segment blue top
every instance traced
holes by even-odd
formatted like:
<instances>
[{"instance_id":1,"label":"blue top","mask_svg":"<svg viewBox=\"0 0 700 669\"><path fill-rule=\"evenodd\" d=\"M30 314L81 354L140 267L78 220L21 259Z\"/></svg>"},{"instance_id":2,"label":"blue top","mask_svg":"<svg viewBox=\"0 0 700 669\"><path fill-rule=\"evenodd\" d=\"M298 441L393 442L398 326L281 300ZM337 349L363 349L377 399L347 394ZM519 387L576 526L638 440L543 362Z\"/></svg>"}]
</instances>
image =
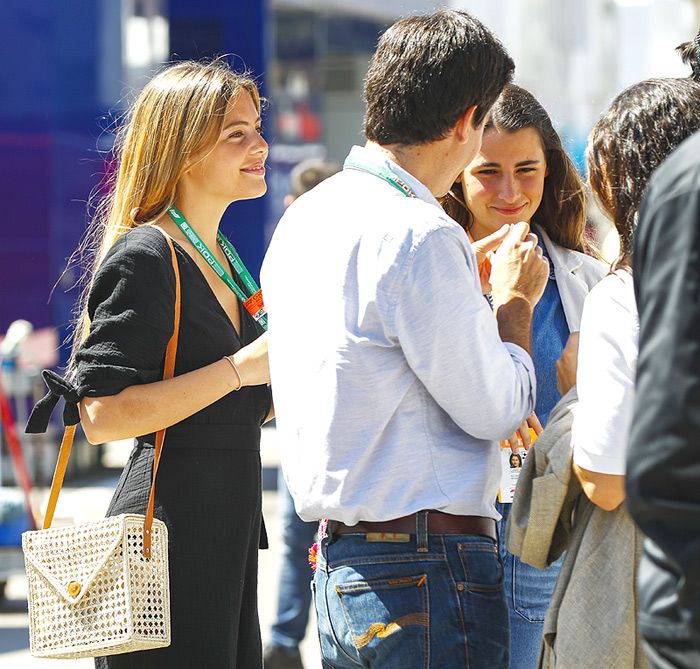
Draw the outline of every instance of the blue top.
<instances>
[{"instance_id":1,"label":"blue top","mask_svg":"<svg viewBox=\"0 0 700 669\"><path fill-rule=\"evenodd\" d=\"M537 382L537 395L535 411L543 426L546 426L549 414L561 397L557 387L556 362L560 357L570 334L555 276L554 267L540 235L539 244L550 264L550 275L543 296L534 309L533 318L532 354Z\"/></svg>"}]
</instances>

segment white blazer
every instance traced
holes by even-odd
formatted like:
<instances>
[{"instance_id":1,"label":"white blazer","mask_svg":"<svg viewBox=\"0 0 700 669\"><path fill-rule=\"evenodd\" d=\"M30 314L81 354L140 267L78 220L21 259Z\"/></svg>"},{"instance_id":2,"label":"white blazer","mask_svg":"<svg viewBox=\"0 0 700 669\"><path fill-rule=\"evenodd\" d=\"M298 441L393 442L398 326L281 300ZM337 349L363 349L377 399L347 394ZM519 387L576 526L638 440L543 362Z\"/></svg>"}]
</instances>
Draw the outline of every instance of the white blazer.
<instances>
[{"instance_id":1,"label":"white blazer","mask_svg":"<svg viewBox=\"0 0 700 669\"><path fill-rule=\"evenodd\" d=\"M571 332L579 331L584 301L589 292L610 270L608 265L597 259L577 251L571 250L554 243L540 226L534 226L536 234L542 238L554 269L558 289L569 328Z\"/></svg>"}]
</instances>

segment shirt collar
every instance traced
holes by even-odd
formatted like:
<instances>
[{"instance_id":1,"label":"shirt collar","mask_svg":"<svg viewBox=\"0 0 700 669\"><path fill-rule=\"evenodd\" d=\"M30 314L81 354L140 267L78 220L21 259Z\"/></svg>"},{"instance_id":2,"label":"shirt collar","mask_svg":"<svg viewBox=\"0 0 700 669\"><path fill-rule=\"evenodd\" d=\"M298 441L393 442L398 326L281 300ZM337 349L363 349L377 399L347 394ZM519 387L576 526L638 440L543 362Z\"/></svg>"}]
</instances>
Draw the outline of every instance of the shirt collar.
<instances>
[{"instance_id":1,"label":"shirt collar","mask_svg":"<svg viewBox=\"0 0 700 669\"><path fill-rule=\"evenodd\" d=\"M566 272L573 273L583 264L583 260L577 253L559 246L552 241L546 232L541 226L537 225L534 231L543 242L543 247L546 249L554 267L562 267Z\"/></svg>"},{"instance_id":2,"label":"shirt collar","mask_svg":"<svg viewBox=\"0 0 700 669\"><path fill-rule=\"evenodd\" d=\"M396 163L377 151L360 146L353 146L350 152L350 157L358 159L365 163L369 163L378 167L383 167L390 170L406 183L414 192L418 198L430 204L432 204L441 208L439 202L426 186L411 174Z\"/></svg>"}]
</instances>

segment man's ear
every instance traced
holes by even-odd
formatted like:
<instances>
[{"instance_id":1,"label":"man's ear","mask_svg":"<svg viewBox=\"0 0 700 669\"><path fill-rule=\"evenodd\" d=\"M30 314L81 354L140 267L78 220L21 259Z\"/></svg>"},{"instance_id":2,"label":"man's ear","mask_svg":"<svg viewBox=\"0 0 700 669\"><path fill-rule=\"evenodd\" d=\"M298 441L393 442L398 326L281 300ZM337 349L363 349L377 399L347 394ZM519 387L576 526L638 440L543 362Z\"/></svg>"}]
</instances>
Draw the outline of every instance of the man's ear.
<instances>
[{"instance_id":1,"label":"man's ear","mask_svg":"<svg viewBox=\"0 0 700 669\"><path fill-rule=\"evenodd\" d=\"M474 120L477 109L477 105L473 105L468 108L460 118L455 126L454 133L455 139L461 143L467 143L472 134L477 131L477 129L474 124Z\"/></svg>"}]
</instances>

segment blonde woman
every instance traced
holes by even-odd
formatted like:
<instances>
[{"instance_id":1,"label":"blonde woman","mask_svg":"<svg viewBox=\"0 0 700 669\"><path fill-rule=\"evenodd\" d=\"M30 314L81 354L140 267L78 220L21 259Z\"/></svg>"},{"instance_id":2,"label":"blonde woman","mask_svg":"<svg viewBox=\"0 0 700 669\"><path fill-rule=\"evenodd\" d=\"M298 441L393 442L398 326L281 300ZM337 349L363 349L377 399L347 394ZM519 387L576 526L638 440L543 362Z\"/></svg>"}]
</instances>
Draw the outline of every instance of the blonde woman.
<instances>
[{"instance_id":1,"label":"blonde woman","mask_svg":"<svg viewBox=\"0 0 700 669\"><path fill-rule=\"evenodd\" d=\"M142 90L120 134L117 155L120 164L113 189L97 212L97 259L83 313L84 340L77 342L71 366L84 431L91 444L136 436L136 443L120 479L107 515L145 511L152 473L154 432L168 426L157 482L155 514L169 526L172 644L167 648L96 659L97 668L236 667L247 669L262 666L256 595L259 544L265 540L261 514L260 426L271 413L266 337L237 294L211 267L211 257L234 278L224 240L217 240L220 219L231 202L264 195L267 145L261 134L259 93L253 81L219 61L211 63L184 62L167 67ZM174 379L162 380L164 353L173 328L175 280L166 233L174 242L181 283L181 318ZM182 231L184 218L210 252L209 262Z\"/></svg>"}]
</instances>

